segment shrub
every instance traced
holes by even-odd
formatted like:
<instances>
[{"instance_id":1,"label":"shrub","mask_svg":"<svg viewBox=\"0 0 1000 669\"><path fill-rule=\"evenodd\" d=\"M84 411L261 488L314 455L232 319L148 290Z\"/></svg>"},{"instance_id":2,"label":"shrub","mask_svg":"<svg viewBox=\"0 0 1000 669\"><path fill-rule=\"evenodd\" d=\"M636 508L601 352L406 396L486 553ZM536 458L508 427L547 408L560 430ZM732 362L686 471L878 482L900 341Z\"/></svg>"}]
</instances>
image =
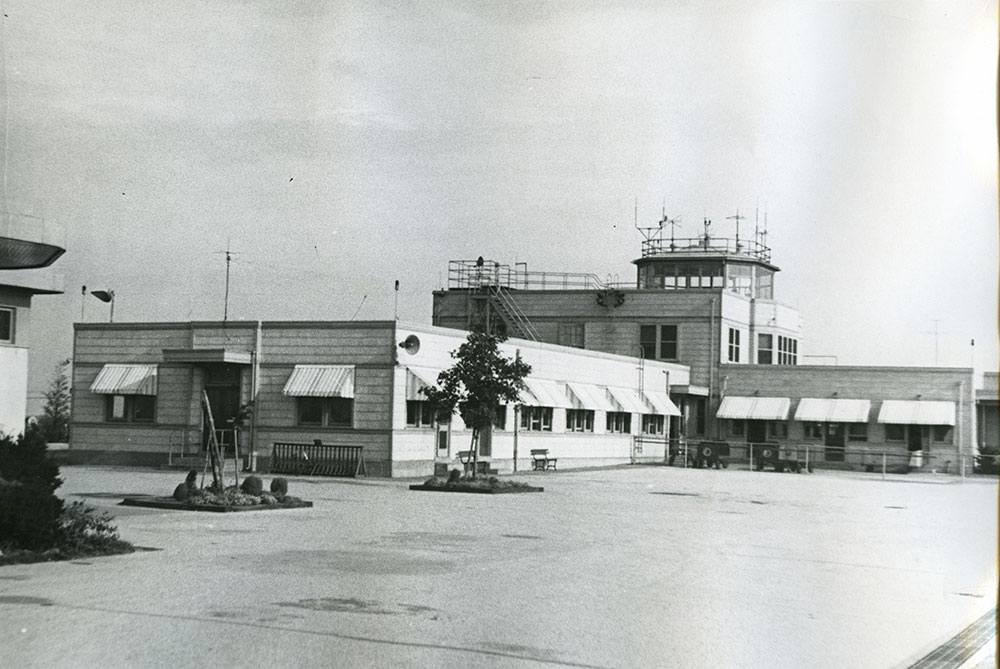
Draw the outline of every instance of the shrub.
<instances>
[{"instance_id":1,"label":"shrub","mask_svg":"<svg viewBox=\"0 0 1000 669\"><path fill-rule=\"evenodd\" d=\"M58 477L59 471L58 465L47 457L47 447L43 435L35 428L30 428L16 440L8 436L0 436L0 477L9 481L14 481L52 493L62 484L62 480Z\"/></svg>"},{"instance_id":2,"label":"shrub","mask_svg":"<svg viewBox=\"0 0 1000 669\"><path fill-rule=\"evenodd\" d=\"M112 518L106 513L96 513L94 509L81 502L74 502L65 508L59 520L59 547L68 556L132 552L135 547L121 539L116 528L111 524Z\"/></svg>"},{"instance_id":3,"label":"shrub","mask_svg":"<svg viewBox=\"0 0 1000 669\"><path fill-rule=\"evenodd\" d=\"M256 476L252 475L245 478L241 485L242 492L248 495L259 496L261 495L263 488L262 480Z\"/></svg>"},{"instance_id":4,"label":"shrub","mask_svg":"<svg viewBox=\"0 0 1000 669\"><path fill-rule=\"evenodd\" d=\"M33 550L44 550L54 546L59 536L59 518L63 508L63 501L40 485L26 485L18 481L13 482L0 480L0 547Z\"/></svg>"},{"instance_id":5,"label":"shrub","mask_svg":"<svg viewBox=\"0 0 1000 669\"><path fill-rule=\"evenodd\" d=\"M191 491L198 489L197 482L197 470L190 470L187 475L185 480L185 484L188 490Z\"/></svg>"},{"instance_id":6,"label":"shrub","mask_svg":"<svg viewBox=\"0 0 1000 669\"><path fill-rule=\"evenodd\" d=\"M457 469L452 469L449 474L448 481L450 483L457 483L462 477L462 473Z\"/></svg>"},{"instance_id":7,"label":"shrub","mask_svg":"<svg viewBox=\"0 0 1000 669\"><path fill-rule=\"evenodd\" d=\"M270 504L276 504L279 500L273 495L265 492L260 495L260 502L265 505Z\"/></svg>"},{"instance_id":8,"label":"shrub","mask_svg":"<svg viewBox=\"0 0 1000 669\"><path fill-rule=\"evenodd\" d=\"M182 502L187 501L190 495L190 490L185 482L177 485L173 493L173 498L178 501Z\"/></svg>"},{"instance_id":9,"label":"shrub","mask_svg":"<svg viewBox=\"0 0 1000 669\"><path fill-rule=\"evenodd\" d=\"M270 490L279 500L288 494L288 480L282 477L278 477L271 480Z\"/></svg>"}]
</instances>

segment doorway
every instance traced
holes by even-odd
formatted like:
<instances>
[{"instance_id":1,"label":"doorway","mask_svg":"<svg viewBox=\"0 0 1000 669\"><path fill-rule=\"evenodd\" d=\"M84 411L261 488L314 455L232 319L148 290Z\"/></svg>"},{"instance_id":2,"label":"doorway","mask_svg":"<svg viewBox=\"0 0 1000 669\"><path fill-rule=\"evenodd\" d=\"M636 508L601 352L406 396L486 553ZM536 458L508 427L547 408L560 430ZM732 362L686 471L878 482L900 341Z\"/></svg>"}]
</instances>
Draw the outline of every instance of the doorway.
<instances>
[{"instance_id":1,"label":"doorway","mask_svg":"<svg viewBox=\"0 0 1000 669\"><path fill-rule=\"evenodd\" d=\"M845 458L844 450L845 446L846 431L843 423L826 423L824 435L825 455L825 460L833 462L843 462Z\"/></svg>"},{"instance_id":2,"label":"doorway","mask_svg":"<svg viewBox=\"0 0 1000 669\"><path fill-rule=\"evenodd\" d=\"M239 413L241 402L241 367L224 363L205 366L205 377L204 390L208 397L216 432L216 438L224 454L232 454L235 441L234 422ZM207 450L209 441L209 422L206 418L203 425L203 437L202 442L203 450Z\"/></svg>"},{"instance_id":3,"label":"doorway","mask_svg":"<svg viewBox=\"0 0 1000 669\"><path fill-rule=\"evenodd\" d=\"M924 437L924 426L918 425L907 425L908 436L907 441L908 450L911 452L924 450L924 446L925 442Z\"/></svg>"}]
</instances>

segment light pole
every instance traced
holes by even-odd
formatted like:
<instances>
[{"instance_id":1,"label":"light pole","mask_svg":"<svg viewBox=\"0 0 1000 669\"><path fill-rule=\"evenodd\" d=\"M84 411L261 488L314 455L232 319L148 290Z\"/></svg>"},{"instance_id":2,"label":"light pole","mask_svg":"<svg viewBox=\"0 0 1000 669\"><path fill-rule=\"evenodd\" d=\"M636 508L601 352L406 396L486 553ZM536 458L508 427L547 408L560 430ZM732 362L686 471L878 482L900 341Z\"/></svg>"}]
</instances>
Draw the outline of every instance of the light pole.
<instances>
[{"instance_id":1,"label":"light pole","mask_svg":"<svg viewBox=\"0 0 1000 669\"><path fill-rule=\"evenodd\" d=\"M91 295L103 302L111 304L110 311L109 322L113 322L115 293L112 289L107 291L91 291Z\"/></svg>"}]
</instances>

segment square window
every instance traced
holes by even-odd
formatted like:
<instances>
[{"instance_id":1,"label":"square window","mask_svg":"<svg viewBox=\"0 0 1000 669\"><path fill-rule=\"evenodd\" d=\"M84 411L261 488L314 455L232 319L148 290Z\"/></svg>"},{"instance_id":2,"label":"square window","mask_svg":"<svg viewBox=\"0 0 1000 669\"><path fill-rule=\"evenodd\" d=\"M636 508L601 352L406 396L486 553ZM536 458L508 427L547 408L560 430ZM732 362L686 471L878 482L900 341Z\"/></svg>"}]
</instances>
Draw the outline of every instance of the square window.
<instances>
[{"instance_id":1,"label":"square window","mask_svg":"<svg viewBox=\"0 0 1000 669\"><path fill-rule=\"evenodd\" d=\"M431 427L433 424L433 411L432 413L430 402L423 400L407 400L407 426L412 427Z\"/></svg>"},{"instance_id":2,"label":"square window","mask_svg":"<svg viewBox=\"0 0 1000 669\"><path fill-rule=\"evenodd\" d=\"M735 420L731 419L727 421L728 425L728 431L727 429L728 436L739 437L743 437L745 430L745 420Z\"/></svg>"},{"instance_id":3,"label":"square window","mask_svg":"<svg viewBox=\"0 0 1000 669\"><path fill-rule=\"evenodd\" d=\"M298 423L301 425L314 425L319 426L323 424L323 398L313 397L301 397L298 401Z\"/></svg>"},{"instance_id":4,"label":"square window","mask_svg":"<svg viewBox=\"0 0 1000 669\"><path fill-rule=\"evenodd\" d=\"M932 427L933 435L933 441L941 443L951 443L953 438L953 430L952 426L944 425L937 425Z\"/></svg>"},{"instance_id":5,"label":"square window","mask_svg":"<svg viewBox=\"0 0 1000 669\"><path fill-rule=\"evenodd\" d=\"M864 442L868 441L868 425L865 423L849 423L847 433L849 441Z\"/></svg>"},{"instance_id":6,"label":"square window","mask_svg":"<svg viewBox=\"0 0 1000 669\"><path fill-rule=\"evenodd\" d=\"M886 441L905 441L905 426L897 424L885 424L885 435Z\"/></svg>"},{"instance_id":7,"label":"square window","mask_svg":"<svg viewBox=\"0 0 1000 669\"><path fill-rule=\"evenodd\" d=\"M786 421L771 420L768 424L768 434L771 439L785 439L788 435L788 425Z\"/></svg>"},{"instance_id":8,"label":"square window","mask_svg":"<svg viewBox=\"0 0 1000 669\"><path fill-rule=\"evenodd\" d=\"M650 414L644 414L642 417L642 430L643 434L652 435L664 435L665 418L662 415Z\"/></svg>"},{"instance_id":9,"label":"square window","mask_svg":"<svg viewBox=\"0 0 1000 669\"><path fill-rule=\"evenodd\" d=\"M821 423L812 422L803 424L804 438L809 439L823 439L823 424Z\"/></svg>"},{"instance_id":10,"label":"square window","mask_svg":"<svg viewBox=\"0 0 1000 669\"><path fill-rule=\"evenodd\" d=\"M606 415L606 432L611 433L627 434L631 432L631 413L623 412L608 412Z\"/></svg>"}]
</instances>

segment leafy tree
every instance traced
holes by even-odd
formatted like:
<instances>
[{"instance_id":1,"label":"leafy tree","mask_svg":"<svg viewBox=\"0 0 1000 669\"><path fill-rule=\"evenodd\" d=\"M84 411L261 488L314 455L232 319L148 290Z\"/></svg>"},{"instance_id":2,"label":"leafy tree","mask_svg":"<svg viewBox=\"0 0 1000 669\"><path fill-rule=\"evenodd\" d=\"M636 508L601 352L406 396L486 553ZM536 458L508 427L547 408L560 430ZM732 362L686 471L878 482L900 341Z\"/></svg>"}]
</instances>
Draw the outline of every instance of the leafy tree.
<instances>
[{"instance_id":1,"label":"leafy tree","mask_svg":"<svg viewBox=\"0 0 1000 669\"><path fill-rule=\"evenodd\" d=\"M473 466L472 475L474 479L477 469L479 436L483 430L490 429L501 404L518 402L524 379L530 372L532 367L522 361L518 355L513 359L504 356L499 349L499 344L506 338L500 335L474 331L468 335L467 340L451 353L456 362L438 375L438 388L424 388L420 391L427 397L440 420L447 420L457 409L466 425L472 430L471 447Z\"/></svg>"},{"instance_id":2,"label":"leafy tree","mask_svg":"<svg viewBox=\"0 0 1000 669\"><path fill-rule=\"evenodd\" d=\"M38 422L39 429L47 442L52 443L65 442L69 435L70 405L71 401L70 386L68 375L69 359L65 359L56 365L54 377L48 389L44 394L46 403L43 409L43 413Z\"/></svg>"}]
</instances>

